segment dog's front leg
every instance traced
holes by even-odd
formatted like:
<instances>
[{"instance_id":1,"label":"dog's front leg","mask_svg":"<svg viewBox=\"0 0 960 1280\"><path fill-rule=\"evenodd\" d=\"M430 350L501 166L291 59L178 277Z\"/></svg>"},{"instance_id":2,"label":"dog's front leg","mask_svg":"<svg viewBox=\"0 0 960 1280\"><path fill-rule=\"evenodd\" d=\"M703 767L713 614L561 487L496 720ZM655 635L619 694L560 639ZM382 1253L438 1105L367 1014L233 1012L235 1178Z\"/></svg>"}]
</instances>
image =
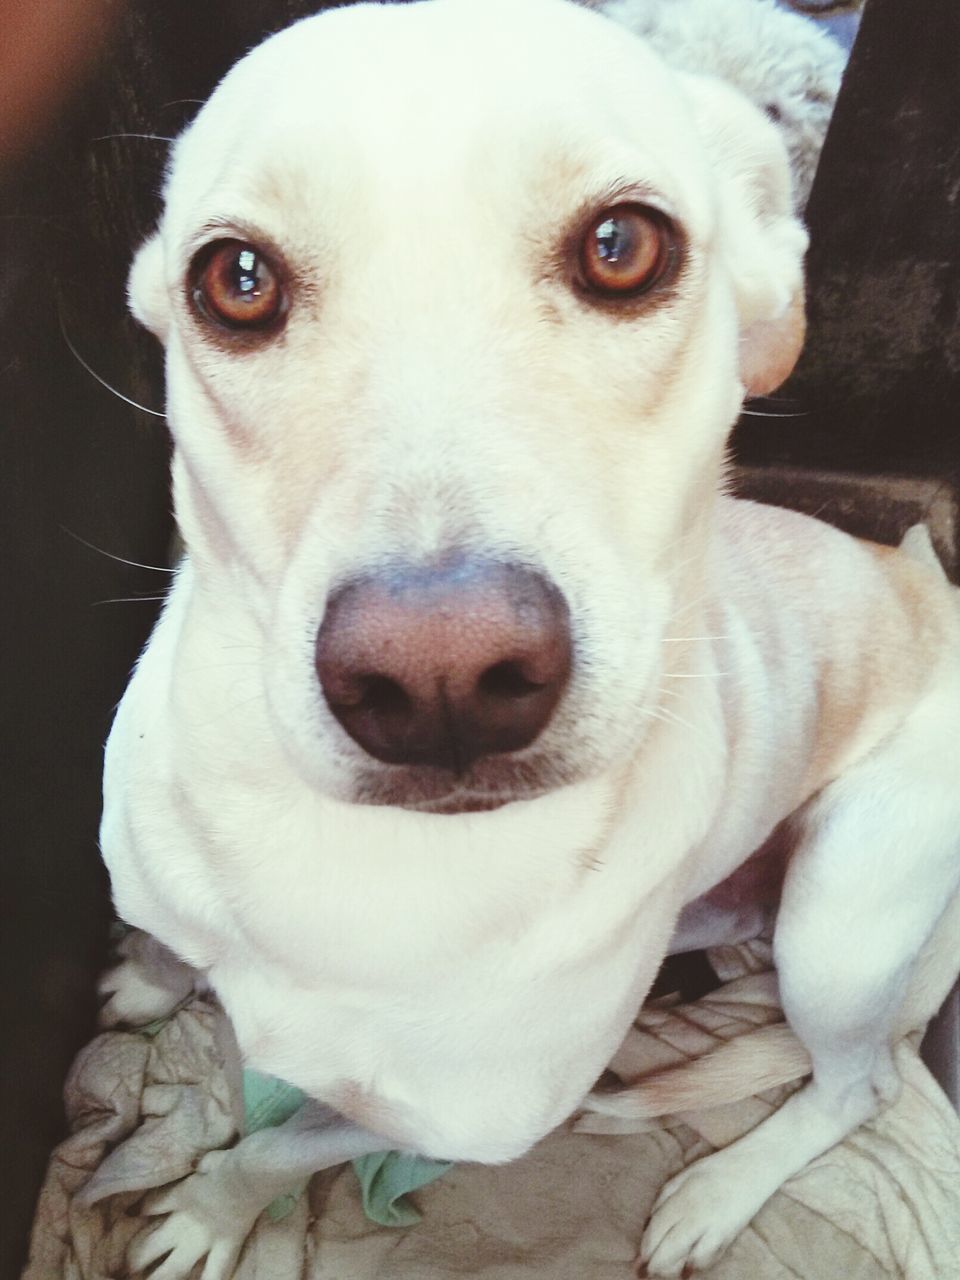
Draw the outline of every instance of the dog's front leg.
<instances>
[{"instance_id":1,"label":"dog's front leg","mask_svg":"<svg viewBox=\"0 0 960 1280\"><path fill-rule=\"evenodd\" d=\"M181 960L150 934L138 929L131 929L115 947L116 963L103 974L98 984L98 993L104 1001L99 1014L100 1025L108 1029L121 1025L142 1026L156 1020L168 1017L193 994L206 992L210 988L204 975Z\"/></svg>"},{"instance_id":2,"label":"dog's front leg","mask_svg":"<svg viewBox=\"0 0 960 1280\"><path fill-rule=\"evenodd\" d=\"M831 784L809 810L787 874L773 943L783 1005L790 1025L811 1053L813 1080L743 1139L687 1168L665 1184L641 1244L639 1274L674 1277L711 1264L786 1180L895 1098L900 1086L890 1044L914 963L957 887L960 876L960 800L953 775L953 756L927 718Z\"/></svg>"},{"instance_id":3,"label":"dog's front leg","mask_svg":"<svg viewBox=\"0 0 960 1280\"><path fill-rule=\"evenodd\" d=\"M138 1238L130 1248L129 1262L136 1273L165 1258L151 1276L151 1280L186 1280L196 1263L205 1258L201 1280L227 1280L234 1273L243 1245L258 1216L273 1200L289 1191L318 1171L392 1146L390 1141L356 1125L315 1102L308 1102L284 1124L253 1133L228 1150L207 1153L194 1173L170 1189L158 1192L147 1201L145 1213L169 1216L156 1230Z\"/></svg>"}]
</instances>

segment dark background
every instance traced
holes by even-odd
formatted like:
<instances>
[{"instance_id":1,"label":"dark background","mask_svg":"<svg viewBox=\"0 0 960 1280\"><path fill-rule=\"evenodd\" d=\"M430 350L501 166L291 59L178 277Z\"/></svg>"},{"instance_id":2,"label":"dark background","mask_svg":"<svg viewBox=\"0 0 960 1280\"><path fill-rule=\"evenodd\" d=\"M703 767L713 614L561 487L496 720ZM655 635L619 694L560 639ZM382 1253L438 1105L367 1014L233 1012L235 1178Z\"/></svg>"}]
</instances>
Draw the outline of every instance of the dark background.
<instances>
[{"instance_id":1,"label":"dark background","mask_svg":"<svg viewBox=\"0 0 960 1280\"><path fill-rule=\"evenodd\" d=\"M85 68L72 70L40 131L14 140L0 173L0 503L4 534L0 682L0 811L2 994L0 1013L0 1278L18 1275L33 1203L50 1148L62 1135L60 1086L72 1056L94 1029L93 977L103 960L110 906L96 847L102 746L111 716L155 613L166 575L110 558L166 565L171 533L164 420L132 407L103 389L77 357L134 401L162 409L160 351L125 316L124 281L132 249L153 225L166 146L159 140L107 137L119 133L176 134L231 63L270 32L323 5L286 0L132 0L92 0L97 38ZM853 529L894 540L914 518L930 518L945 556L955 555L960 319L957 200L960 189L960 11L955 0L869 0L810 206L811 337L798 373L768 409L775 417L746 417L736 439L744 490L814 511Z\"/></svg>"}]
</instances>

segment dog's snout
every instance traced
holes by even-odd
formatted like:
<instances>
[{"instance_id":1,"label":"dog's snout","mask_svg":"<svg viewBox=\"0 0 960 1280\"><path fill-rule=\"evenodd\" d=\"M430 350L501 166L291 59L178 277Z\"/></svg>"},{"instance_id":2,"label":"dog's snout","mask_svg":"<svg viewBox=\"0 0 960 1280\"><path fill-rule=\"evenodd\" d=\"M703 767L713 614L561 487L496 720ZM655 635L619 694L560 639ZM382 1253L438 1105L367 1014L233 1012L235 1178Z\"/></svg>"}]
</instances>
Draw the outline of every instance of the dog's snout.
<instances>
[{"instance_id":1,"label":"dog's snout","mask_svg":"<svg viewBox=\"0 0 960 1280\"><path fill-rule=\"evenodd\" d=\"M461 774L476 758L519 750L533 742L550 721L572 667L569 613L562 594L544 576L522 566L460 557L429 568L413 567L356 578L331 596L316 641L316 669L327 704L347 733L370 755L386 763L436 766Z\"/></svg>"}]
</instances>

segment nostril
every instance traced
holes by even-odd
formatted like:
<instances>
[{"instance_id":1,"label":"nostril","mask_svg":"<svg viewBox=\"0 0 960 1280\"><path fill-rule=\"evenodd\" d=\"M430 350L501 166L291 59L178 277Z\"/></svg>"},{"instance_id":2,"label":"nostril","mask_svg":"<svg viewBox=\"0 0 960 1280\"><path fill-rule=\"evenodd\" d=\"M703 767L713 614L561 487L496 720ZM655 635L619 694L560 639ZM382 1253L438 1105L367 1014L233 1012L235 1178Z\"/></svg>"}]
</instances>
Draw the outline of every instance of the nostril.
<instances>
[{"instance_id":1,"label":"nostril","mask_svg":"<svg viewBox=\"0 0 960 1280\"><path fill-rule=\"evenodd\" d=\"M524 671L520 662L515 660L507 660L496 663L483 672L478 681L478 687L481 692L491 697L507 700L517 700L537 692L544 688L544 683L532 680Z\"/></svg>"},{"instance_id":2,"label":"nostril","mask_svg":"<svg viewBox=\"0 0 960 1280\"><path fill-rule=\"evenodd\" d=\"M359 676L357 680L358 697L354 704L358 709L371 712L377 715L395 717L412 713L412 701L409 695L396 680L379 674Z\"/></svg>"},{"instance_id":3,"label":"nostril","mask_svg":"<svg viewBox=\"0 0 960 1280\"><path fill-rule=\"evenodd\" d=\"M378 673L364 673L342 672L325 670L324 691L331 706L346 711L368 711L378 715L395 716L410 712L412 706L411 698L398 681Z\"/></svg>"}]
</instances>

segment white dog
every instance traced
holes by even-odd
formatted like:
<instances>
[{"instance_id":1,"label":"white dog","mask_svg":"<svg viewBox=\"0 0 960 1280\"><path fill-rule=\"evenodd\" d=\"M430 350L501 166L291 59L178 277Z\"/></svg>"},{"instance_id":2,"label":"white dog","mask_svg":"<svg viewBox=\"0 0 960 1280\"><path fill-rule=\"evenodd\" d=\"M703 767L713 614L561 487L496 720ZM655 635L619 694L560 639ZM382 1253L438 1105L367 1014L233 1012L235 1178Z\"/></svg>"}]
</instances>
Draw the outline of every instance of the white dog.
<instances>
[{"instance_id":1,"label":"white dog","mask_svg":"<svg viewBox=\"0 0 960 1280\"><path fill-rule=\"evenodd\" d=\"M788 1176L869 1117L898 1087L888 1042L913 964L960 879L956 746L960 709L960 611L939 570L899 552L859 543L807 517L722 498L725 437L745 394L768 392L789 373L802 338L802 230L793 217L784 148L763 114L721 84L671 72L626 30L563 0L431 0L408 6L361 5L308 19L264 43L230 73L173 151L162 222L131 271L132 309L166 344L176 508L189 553L119 711L107 751L102 841L119 912L204 973L231 1017L246 1061L316 1098L295 1120L215 1154L152 1207L171 1216L133 1250L138 1268L164 1257L152 1280L182 1280L205 1255L204 1280L226 1278L260 1209L304 1174L388 1146L461 1161L508 1162L573 1113L618 1046L679 927L674 947L744 935L767 904L728 892L739 869L778 827L789 856L775 939L785 1010L813 1060L813 1080L749 1137L689 1169L668 1185L642 1243L641 1266L664 1277L711 1261Z\"/></svg>"}]
</instances>

